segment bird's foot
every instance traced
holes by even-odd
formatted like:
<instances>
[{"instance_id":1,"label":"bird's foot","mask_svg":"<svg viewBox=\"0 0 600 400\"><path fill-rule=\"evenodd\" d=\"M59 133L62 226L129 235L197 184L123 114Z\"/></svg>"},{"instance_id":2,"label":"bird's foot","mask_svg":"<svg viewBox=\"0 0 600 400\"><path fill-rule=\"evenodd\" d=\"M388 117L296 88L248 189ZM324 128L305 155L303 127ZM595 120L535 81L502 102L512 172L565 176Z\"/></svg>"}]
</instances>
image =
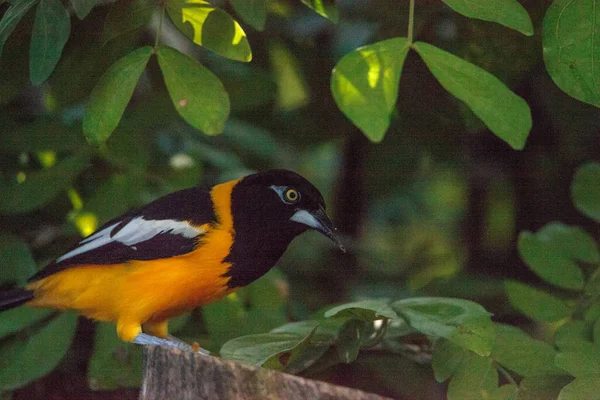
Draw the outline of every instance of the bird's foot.
<instances>
[{"instance_id":1,"label":"bird's foot","mask_svg":"<svg viewBox=\"0 0 600 400\"><path fill-rule=\"evenodd\" d=\"M165 338L161 338L150 335L143 333L139 333L132 342L133 343L141 345L156 345L169 347L173 347L183 351L198 353L204 355L209 355L210 352L202 348L196 343L190 345L183 341L173 336L169 335Z\"/></svg>"}]
</instances>

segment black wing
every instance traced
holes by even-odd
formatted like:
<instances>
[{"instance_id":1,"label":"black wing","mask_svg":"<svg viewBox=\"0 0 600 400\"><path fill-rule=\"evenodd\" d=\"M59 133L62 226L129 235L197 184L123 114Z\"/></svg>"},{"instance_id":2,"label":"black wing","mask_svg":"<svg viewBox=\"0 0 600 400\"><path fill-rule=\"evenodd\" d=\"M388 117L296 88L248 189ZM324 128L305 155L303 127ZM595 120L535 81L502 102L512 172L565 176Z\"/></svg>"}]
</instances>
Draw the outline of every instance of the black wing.
<instances>
[{"instance_id":1,"label":"black wing","mask_svg":"<svg viewBox=\"0 0 600 400\"><path fill-rule=\"evenodd\" d=\"M142 208L107 222L94 233L80 241L75 247L37 273L30 280L38 280L75 265L90 264L117 264L135 260L148 260L166 258L190 252L194 249L199 239L208 230L200 225L216 223L216 218L209 189L197 187L178 191L156 200Z\"/></svg>"}]
</instances>

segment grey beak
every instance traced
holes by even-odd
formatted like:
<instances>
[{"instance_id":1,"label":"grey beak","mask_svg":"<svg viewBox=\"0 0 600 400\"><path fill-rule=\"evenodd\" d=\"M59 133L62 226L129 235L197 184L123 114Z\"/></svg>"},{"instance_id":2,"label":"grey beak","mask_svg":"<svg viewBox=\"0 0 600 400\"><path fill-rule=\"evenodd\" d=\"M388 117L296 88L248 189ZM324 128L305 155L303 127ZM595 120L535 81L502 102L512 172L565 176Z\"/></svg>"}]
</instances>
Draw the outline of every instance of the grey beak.
<instances>
[{"instance_id":1,"label":"grey beak","mask_svg":"<svg viewBox=\"0 0 600 400\"><path fill-rule=\"evenodd\" d=\"M320 232L331 240L344 252L347 251L335 233L335 229L331 221L322 206L320 208L314 211L309 211L301 209L295 212L290 219L291 220L305 225Z\"/></svg>"}]
</instances>

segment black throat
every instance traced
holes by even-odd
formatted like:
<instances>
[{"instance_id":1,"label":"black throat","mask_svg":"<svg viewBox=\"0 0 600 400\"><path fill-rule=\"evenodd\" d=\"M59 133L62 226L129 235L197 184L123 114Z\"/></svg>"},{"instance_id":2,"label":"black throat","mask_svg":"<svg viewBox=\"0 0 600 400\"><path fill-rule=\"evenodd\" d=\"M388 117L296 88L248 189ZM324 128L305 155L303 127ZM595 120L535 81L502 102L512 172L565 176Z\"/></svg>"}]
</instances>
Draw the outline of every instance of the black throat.
<instances>
[{"instance_id":1,"label":"black throat","mask_svg":"<svg viewBox=\"0 0 600 400\"><path fill-rule=\"evenodd\" d=\"M231 268L222 276L229 277L228 286L232 288L244 286L259 278L270 270L281 257L293 239L298 235L306 230L301 225L293 223L289 220L290 215L274 207L270 207L261 201L260 193L254 193L253 187L244 186L243 180L232 192L231 210L235 234L233 244L228 255L223 261L231 264Z\"/></svg>"}]
</instances>

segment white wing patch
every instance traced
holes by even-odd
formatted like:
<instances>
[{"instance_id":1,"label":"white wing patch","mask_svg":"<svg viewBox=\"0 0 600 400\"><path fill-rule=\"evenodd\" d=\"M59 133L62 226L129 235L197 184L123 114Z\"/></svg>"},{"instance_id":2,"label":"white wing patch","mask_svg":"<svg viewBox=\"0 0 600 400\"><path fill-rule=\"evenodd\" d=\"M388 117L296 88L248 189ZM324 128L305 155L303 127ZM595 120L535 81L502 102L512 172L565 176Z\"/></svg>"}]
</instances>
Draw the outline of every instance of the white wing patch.
<instances>
[{"instance_id":1,"label":"white wing patch","mask_svg":"<svg viewBox=\"0 0 600 400\"><path fill-rule=\"evenodd\" d=\"M193 238L208 231L200 227L195 227L191 225L186 221L166 220L146 220L142 217L136 217L120 229L115 235L111 237L110 232L120 223L118 222L95 233L81 241L78 247L60 257L56 261L57 263L100 247L115 241L131 247L135 249L135 244L151 239L160 234L166 233L176 235L180 235L187 238Z\"/></svg>"}]
</instances>

